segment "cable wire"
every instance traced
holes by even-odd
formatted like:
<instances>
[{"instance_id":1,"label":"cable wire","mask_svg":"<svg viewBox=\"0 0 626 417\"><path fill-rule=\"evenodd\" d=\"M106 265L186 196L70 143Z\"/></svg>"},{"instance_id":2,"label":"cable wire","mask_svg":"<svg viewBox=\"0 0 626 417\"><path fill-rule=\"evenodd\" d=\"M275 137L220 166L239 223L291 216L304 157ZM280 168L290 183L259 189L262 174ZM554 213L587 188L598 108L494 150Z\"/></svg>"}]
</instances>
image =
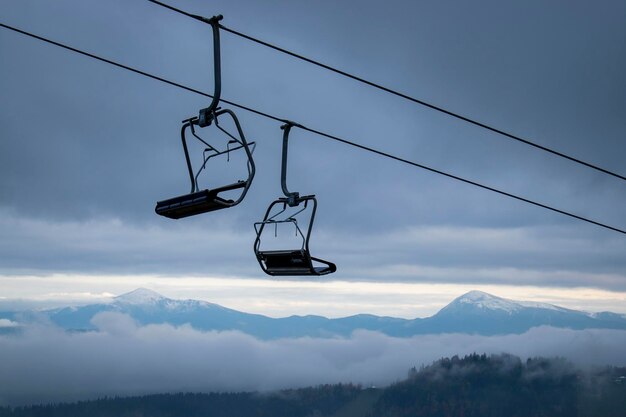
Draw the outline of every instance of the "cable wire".
<instances>
[{"instance_id":1,"label":"cable wire","mask_svg":"<svg viewBox=\"0 0 626 417\"><path fill-rule=\"evenodd\" d=\"M323 137L400 162L419 168L468 184L539 207L585 222L626 235L626 230L615 227L559 209L504 191L455 175L376 149L312 128L307 127L297 123L290 122L302 129ZM170 85L200 95L211 98L213 96L201 91L147 72L114 61L49 39L5 24L0 22L1 27L67 50L114 66ZM283 123L289 123L289 120L275 116L253 108L227 100L221 99L220 101L263 117Z\"/></svg>"},{"instance_id":2,"label":"cable wire","mask_svg":"<svg viewBox=\"0 0 626 417\"><path fill-rule=\"evenodd\" d=\"M508 138L552 154L622 180L626 181L626 176L624 176L601 167L568 155L505 131L459 114L417 98L363 78L286 49L243 33L220 24L220 28L227 32L285 54L364 84L375 88L452 117L495 133ZM147 1L189 17L205 22L208 21L206 19L189 13L156 0L147 0Z\"/></svg>"}]
</instances>

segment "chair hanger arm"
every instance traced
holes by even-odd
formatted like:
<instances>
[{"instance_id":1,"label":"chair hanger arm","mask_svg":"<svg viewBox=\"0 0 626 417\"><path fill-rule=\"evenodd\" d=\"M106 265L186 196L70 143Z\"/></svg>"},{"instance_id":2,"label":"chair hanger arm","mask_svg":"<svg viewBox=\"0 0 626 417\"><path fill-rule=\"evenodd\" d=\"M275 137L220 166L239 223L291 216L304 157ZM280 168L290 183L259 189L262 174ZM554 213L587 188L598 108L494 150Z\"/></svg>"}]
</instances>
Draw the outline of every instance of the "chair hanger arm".
<instances>
[{"instance_id":1,"label":"chair hanger arm","mask_svg":"<svg viewBox=\"0 0 626 417\"><path fill-rule=\"evenodd\" d=\"M214 92L212 100L208 108L200 110L197 122L198 126L203 127L209 126L213 118L213 113L217 108L219 104L221 93L221 69L219 21L223 19L223 15L218 15L206 20L205 21L211 25L213 37L214 75Z\"/></svg>"},{"instance_id":2,"label":"chair hanger arm","mask_svg":"<svg viewBox=\"0 0 626 417\"><path fill-rule=\"evenodd\" d=\"M281 126L281 128L284 132L283 133L282 156L281 169L281 185L283 193L287 198L289 206L297 206L299 203L299 197L300 197L298 192L289 192L287 185L287 174L288 152L288 145L289 135L291 128L296 124L289 121L287 123Z\"/></svg>"}]
</instances>

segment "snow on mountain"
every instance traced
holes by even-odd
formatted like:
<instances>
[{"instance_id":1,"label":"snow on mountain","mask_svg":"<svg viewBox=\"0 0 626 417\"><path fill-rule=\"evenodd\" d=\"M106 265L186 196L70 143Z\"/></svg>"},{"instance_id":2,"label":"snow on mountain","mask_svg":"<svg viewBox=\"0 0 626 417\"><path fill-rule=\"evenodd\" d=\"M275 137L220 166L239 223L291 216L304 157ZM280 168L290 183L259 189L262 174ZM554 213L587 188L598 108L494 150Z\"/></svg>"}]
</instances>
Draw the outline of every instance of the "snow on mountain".
<instances>
[{"instance_id":1,"label":"snow on mountain","mask_svg":"<svg viewBox=\"0 0 626 417\"><path fill-rule=\"evenodd\" d=\"M512 300L499 297L480 291L473 290L457 298L444 309L453 309L463 305L470 306L474 308L497 311L497 310L511 314L515 313L527 308L554 310L555 311L574 311L546 303Z\"/></svg>"},{"instance_id":2,"label":"snow on mountain","mask_svg":"<svg viewBox=\"0 0 626 417\"><path fill-rule=\"evenodd\" d=\"M200 308L229 310L224 307L204 301L188 299L172 299L164 296L152 290L144 288L139 288L130 292L114 297L111 304L118 310L137 309L149 309L160 308L174 312L180 312L189 311Z\"/></svg>"},{"instance_id":3,"label":"snow on mountain","mask_svg":"<svg viewBox=\"0 0 626 417\"><path fill-rule=\"evenodd\" d=\"M568 309L550 304L546 303L535 302L527 301L516 301L518 304L524 307L536 308L552 310L561 311L568 311ZM572 311L574 310L569 310Z\"/></svg>"},{"instance_id":4,"label":"snow on mountain","mask_svg":"<svg viewBox=\"0 0 626 417\"><path fill-rule=\"evenodd\" d=\"M158 302L167 299L155 291L149 289L143 288L139 288L130 292L114 297L114 302L119 303L135 304L139 305L144 304L154 304Z\"/></svg>"},{"instance_id":5,"label":"snow on mountain","mask_svg":"<svg viewBox=\"0 0 626 417\"><path fill-rule=\"evenodd\" d=\"M502 310L510 314L523 308L520 304L513 301L498 297L492 295L481 291L471 291L454 300L448 307L453 307L457 304L467 304L477 308L491 310Z\"/></svg>"}]
</instances>

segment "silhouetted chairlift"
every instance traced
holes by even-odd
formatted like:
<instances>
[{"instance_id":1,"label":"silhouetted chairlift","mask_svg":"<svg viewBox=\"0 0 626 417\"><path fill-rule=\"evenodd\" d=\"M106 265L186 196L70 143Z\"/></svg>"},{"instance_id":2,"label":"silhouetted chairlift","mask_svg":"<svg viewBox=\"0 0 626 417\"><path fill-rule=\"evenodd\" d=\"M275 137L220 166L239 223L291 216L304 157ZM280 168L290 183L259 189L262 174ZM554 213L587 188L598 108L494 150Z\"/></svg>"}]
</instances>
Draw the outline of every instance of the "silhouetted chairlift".
<instances>
[{"instance_id":1,"label":"silhouetted chairlift","mask_svg":"<svg viewBox=\"0 0 626 417\"><path fill-rule=\"evenodd\" d=\"M254 246L255 255L263 271L268 274L274 276L317 275L326 275L336 271L336 265L332 263L310 255L309 243L317 207L317 201L314 195L300 196L298 192L288 192L286 181L288 142L288 137L291 129L295 124L290 122L280 127L284 130L283 137L281 177L281 184L283 192L286 197L279 198L271 203L266 212L263 221L255 223L256 238ZM261 250L261 236L266 226L272 226L276 228L283 223L290 223L294 225L297 236L301 237L302 241L301 247L296 249L274 250ZM296 216L306 210L310 202L312 204L311 215L306 234L303 233L298 224ZM285 218L279 217L287 211L287 206L296 207L303 205L301 209ZM282 205L282 209L275 214L271 214L274 207Z\"/></svg>"},{"instance_id":2,"label":"silhouetted chairlift","mask_svg":"<svg viewBox=\"0 0 626 417\"><path fill-rule=\"evenodd\" d=\"M220 53L219 22L223 17L219 15L207 20L212 26L214 58L214 78L215 88L211 104L207 108L200 110L199 116L184 120L181 130L181 138L191 185L190 193L157 202L155 212L160 215L173 219L177 219L231 207L240 203L246 195L255 175L255 166L252 154L254 147L254 142L248 144L239 122L233 111L218 108L221 92L221 76ZM206 167L209 160L214 157L226 155L230 160L230 152L241 150L244 149L247 159L247 179L215 188L200 190L198 186L198 176ZM218 150L196 134L195 126L202 128L212 125L213 124L230 138L226 150ZM186 135L189 129L193 137L206 146L203 152L203 162L200 168L194 174L187 144ZM237 136L233 135L221 127L218 118L223 115L228 115L233 121L237 131ZM221 197L220 193L229 192L235 190L242 190L237 199L233 199Z\"/></svg>"}]
</instances>

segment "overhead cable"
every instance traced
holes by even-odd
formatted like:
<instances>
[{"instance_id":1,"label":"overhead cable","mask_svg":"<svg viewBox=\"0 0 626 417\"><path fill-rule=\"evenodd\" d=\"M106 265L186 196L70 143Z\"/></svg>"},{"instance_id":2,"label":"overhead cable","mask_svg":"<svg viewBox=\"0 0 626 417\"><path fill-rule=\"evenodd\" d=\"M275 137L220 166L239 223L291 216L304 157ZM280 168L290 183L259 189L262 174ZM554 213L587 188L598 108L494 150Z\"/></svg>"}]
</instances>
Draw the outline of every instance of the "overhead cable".
<instances>
[{"instance_id":1,"label":"overhead cable","mask_svg":"<svg viewBox=\"0 0 626 417\"><path fill-rule=\"evenodd\" d=\"M292 123L305 130L323 137L348 145L406 164L419 168L468 184L502 195L576 219L626 235L626 230L615 227L556 208L504 191L467 179L382 151L312 128L270 114L229 100L221 99L220 101L255 114L283 123ZM114 61L49 39L5 24L0 23L1 27L88 57L170 85L206 97L212 98L212 95L193 88L135 68Z\"/></svg>"},{"instance_id":2,"label":"overhead cable","mask_svg":"<svg viewBox=\"0 0 626 417\"><path fill-rule=\"evenodd\" d=\"M459 114L417 98L363 78L310 58L249 35L243 33L220 24L220 28L227 32L288 55L364 84L375 88L444 114L487 130L508 138L533 147L606 174L626 181L626 176L621 175L612 171L568 155L558 151L484 123ZM206 23L207 19L201 16L195 15L156 0L147 0L147 1L189 17Z\"/></svg>"}]
</instances>

